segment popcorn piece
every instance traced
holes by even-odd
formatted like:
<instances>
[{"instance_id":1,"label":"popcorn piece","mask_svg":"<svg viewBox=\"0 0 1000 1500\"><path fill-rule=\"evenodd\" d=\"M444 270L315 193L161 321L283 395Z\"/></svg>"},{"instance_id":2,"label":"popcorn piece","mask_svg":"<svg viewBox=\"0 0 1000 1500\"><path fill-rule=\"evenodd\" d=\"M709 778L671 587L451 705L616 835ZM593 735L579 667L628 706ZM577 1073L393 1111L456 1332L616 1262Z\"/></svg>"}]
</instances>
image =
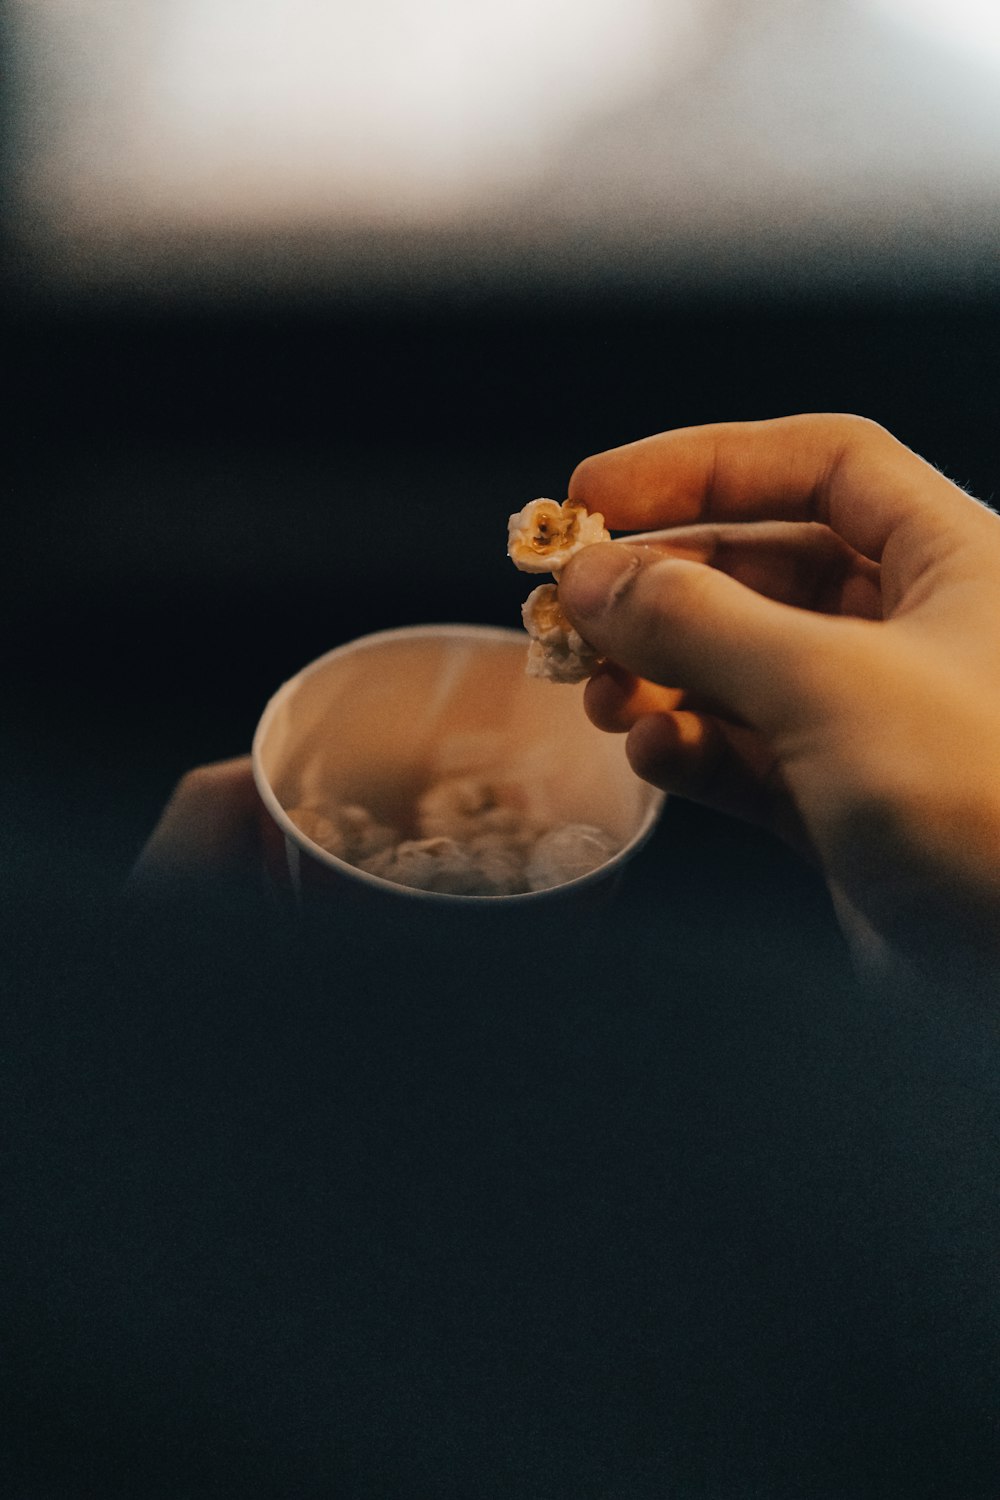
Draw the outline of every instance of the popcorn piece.
<instances>
[{"instance_id":1,"label":"popcorn piece","mask_svg":"<svg viewBox=\"0 0 1000 1500\"><path fill-rule=\"evenodd\" d=\"M524 831L526 817L524 809L515 804L524 798L518 798L515 789L474 777L451 777L437 782L426 790L417 803L417 820L420 833L424 838L443 837L463 841L485 834L497 834L512 837ZM532 827L527 838L528 842L537 830Z\"/></svg>"},{"instance_id":2,"label":"popcorn piece","mask_svg":"<svg viewBox=\"0 0 1000 1500\"><path fill-rule=\"evenodd\" d=\"M591 675L599 659L578 633L562 610L556 584L544 584L534 589L522 605L522 619L531 639L526 670L528 675L564 683L578 682Z\"/></svg>"},{"instance_id":3,"label":"popcorn piece","mask_svg":"<svg viewBox=\"0 0 1000 1500\"><path fill-rule=\"evenodd\" d=\"M490 883L467 852L454 840L443 837L405 841L396 846L360 863L360 867L373 875L418 889L456 894L493 894L482 887Z\"/></svg>"},{"instance_id":4,"label":"popcorn piece","mask_svg":"<svg viewBox=\"0 0 1000 1500\"><path fill-rule=\"evenodd\" d=\"M526 675L556 683L574 684L589 678L597 663L597 658L585 660L574 655L545 646L532 640L529 644L526 662Z\"/></svg>"},{"instance_id":5,"label":"popcorn piece","mask_svg":"<svg viewBox=\"0 0 1000 1500\"><path fill-rule=\"evenodd\" d=\"M485 883L492 887L488 894L509 895L527 891L525 868L526 845L519 840L498 834L484 834L472 840L468 846L470 855L481 873Z\"/></svg>"},{"instance_id":6,"label":"popcorn piece","mask_svg":"<svg viewBox=\"0 0 1000 1500\"><path fill-rule=\"evenodd\" d=\"M605 862L617 851L619 844L600 828L582 824L572 823L552 829L538 839L527 862L526 875L529 888L534 891L565 883L589 873Z\"/></svg>"},{"instance_id":7,"label":"popcorn piece","mask_svg":"<svg viewBox=\"0 0 1000 1500\"><path fill-rule=\"evenodd\" d=\"M454 776L433 782L418 800L416 814L422 837L400 841L398 832L380 822L365 808L355 805L297 808L288 813L298 828L320 846L366 872L412 888L441 893L490 897L521 894L569 881L601 864L618 846L599 829L577 824L552 828L538 808L531 809L528 788L516 781Z\"/></svg>"},{"instance_id":8,"label":"popcorn piece","mask_svg":"<svg viewBox=\"0 0 1000 1500\"><path fill-rule=\"evenodd\" d=\"M395 844L399 836L396 830L377 821L367 809L357 805L349 804L338 807L320 808L309 806L289 810L288 816L301 832L328 852L350 863L356 863L373 856Z\"/></svg>"},{"instance_id":9,"label":"popcorn piece","mask_svg":"<svg viewBox=\"0 0 1000 1500\"><path fill-rule=\"evenodd\" d=\"M543 497L530 503L508 520L508 552L518 569L536 573L549 571L556 575L570 558L584 547L611 539L602 516L568 500L561 504ZM561 609L555 585L544 585L532 591L522 608L522 618L531 638L526 667L527 675L565 683L579 682L590 675L599 659L583 641Z\"/></svg>"},{"instance_id":10,"label":"popcorn piece","mask_svg":"<svg viewBox=\"0 0 1000 1500\"><path fill-rule=\"evenodd\" d=\"M496 803L486 782L474 777L452 777L437 782L425 791L417 802L417 822L423 838L443 837L457 839L465 838L476 828L484 812Z\"/></svg>"},{"instance_id":11,"label":"popcorn piece","mask_svg":"<svg viewBox=\"0 0 1000 1500\"><path fill-rule=\"evenodd\" d=\"M348 803L337 810L345 851L341 857L352 862L375 855L396 843L399 835L396 829L379 822L366 808Z\"/></svg>"},{"instance_id":12,"label":"popcorn piece","mask_svg":"<svg viewBox=\"0 0 1000 1500\"><path fill-rule=\"evenodd\" d=\"M557 573L575 553L585 546L611 539L600 513L589 514L583 506L567 500L561 504L551 499L538 498L509 518L508 535L508 553L517 568L528 573Z\"/></svg>"}]
</instances>

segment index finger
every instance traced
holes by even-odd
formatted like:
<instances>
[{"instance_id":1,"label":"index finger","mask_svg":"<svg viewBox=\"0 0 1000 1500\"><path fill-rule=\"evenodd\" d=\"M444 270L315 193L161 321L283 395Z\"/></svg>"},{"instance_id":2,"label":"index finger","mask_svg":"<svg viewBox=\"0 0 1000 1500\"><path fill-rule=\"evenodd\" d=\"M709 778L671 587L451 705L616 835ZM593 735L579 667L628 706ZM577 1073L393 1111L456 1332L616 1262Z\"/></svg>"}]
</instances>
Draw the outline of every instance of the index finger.
<instances>
[{"instance_id":1,"label":"index finger","mask_svg":"<svg viewBox=\"0 0 1000 1500\"><path fill-rule=\"evenodd\" d=\"M642 530L699 522L767 520L819 521L829 526L862 555L879 562L891 536L905 523L914 542L934 542L959 518L981 509L967 495L876 423L860 417L841 414L808 414L757 422L712 424L671 430L585 459L575 470L568 488L569 498L603 514L610 529Z\"/></svg>"}]
</instances>

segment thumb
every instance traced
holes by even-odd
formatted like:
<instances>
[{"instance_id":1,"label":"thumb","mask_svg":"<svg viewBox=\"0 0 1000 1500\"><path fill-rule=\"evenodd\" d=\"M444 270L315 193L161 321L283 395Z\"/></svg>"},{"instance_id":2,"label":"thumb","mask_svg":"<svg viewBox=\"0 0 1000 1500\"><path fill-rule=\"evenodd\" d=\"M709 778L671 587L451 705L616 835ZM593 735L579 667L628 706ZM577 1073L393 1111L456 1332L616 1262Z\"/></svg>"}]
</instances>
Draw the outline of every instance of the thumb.
<instances>
[{"instance_id":1,"label":"thumb","mask_svg":"<svg viewBox=\"0 0 1000 1500\"><path fill-rule=\"evenodd\" d=\"M827 659L835 640L835 620L763 597L731 577L704 564L666 556L656 549L619 542L589 546L573 557L560 575L559 596L565 613L592 649L641 677L703 696L763 731L789 727L806 714L815 697L817 661Z\"/></svg>"}]
</instances>

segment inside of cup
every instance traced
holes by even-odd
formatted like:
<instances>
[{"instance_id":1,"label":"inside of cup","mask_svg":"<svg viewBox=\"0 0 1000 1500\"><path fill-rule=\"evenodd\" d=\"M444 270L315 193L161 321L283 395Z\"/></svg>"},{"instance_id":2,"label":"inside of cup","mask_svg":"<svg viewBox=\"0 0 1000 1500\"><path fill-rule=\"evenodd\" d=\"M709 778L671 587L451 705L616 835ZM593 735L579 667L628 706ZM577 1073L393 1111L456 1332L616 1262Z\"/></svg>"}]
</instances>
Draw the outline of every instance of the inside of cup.
<instances>
[{"instance_id":1,"label":"inside of cup","mask_svg":"<svg viewBox=\"0 0 1000 1500\"><path fill-rule=\"evenodd\" d=\"M258 762L282 809L356 802L411 836L410 823L416 798L430 783L449 775L479 774L523 786L531 810L552 823L577 822L600 826L622 845L646 829L663 796L634 776L624 755L624 737L604 734L589 724L582 706L582 685L557 685L525 676L526 639L520 632L445 626L388 632L340 647L301 672L276 694L262 720L257 747Z\"/></svg>"}]
</instances>

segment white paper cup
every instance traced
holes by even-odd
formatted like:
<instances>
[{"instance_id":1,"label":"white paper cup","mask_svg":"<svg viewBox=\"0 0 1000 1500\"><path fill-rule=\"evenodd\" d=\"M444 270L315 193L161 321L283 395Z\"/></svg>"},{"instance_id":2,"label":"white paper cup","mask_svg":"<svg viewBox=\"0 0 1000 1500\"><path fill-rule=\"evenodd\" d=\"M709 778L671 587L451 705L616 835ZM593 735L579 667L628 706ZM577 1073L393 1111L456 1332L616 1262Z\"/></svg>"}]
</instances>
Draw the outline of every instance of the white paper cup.
<instances>
[{"instance_id":1,"label":"white paper cup","mask_svg":"<svg viewBox=\"0 0 1000 1500\"><path fill-rule=\"evenodd\" d=\"M256 786L275 828L268 865L273 878L297 897L331 887L356 898L477 907L512 907L605 890L653 831L664 795L636 777L626 761L623 736L603 734L591 725L582 707L582 685L557 685L525 676L526 638L522 631L444 623L391 630L356 639L325 654L287 681L268 702L254 737L252 753ZM444 774L498 773L525 786L555 822L594 824L613 836L618 850L597 869L565 884L511 896L457 895L413 889L367 873L322 849L293 824L288 812L300 807L359 803L384 822L404 827L416 798L429 782Z\"/></svg>"}]
</instances>

